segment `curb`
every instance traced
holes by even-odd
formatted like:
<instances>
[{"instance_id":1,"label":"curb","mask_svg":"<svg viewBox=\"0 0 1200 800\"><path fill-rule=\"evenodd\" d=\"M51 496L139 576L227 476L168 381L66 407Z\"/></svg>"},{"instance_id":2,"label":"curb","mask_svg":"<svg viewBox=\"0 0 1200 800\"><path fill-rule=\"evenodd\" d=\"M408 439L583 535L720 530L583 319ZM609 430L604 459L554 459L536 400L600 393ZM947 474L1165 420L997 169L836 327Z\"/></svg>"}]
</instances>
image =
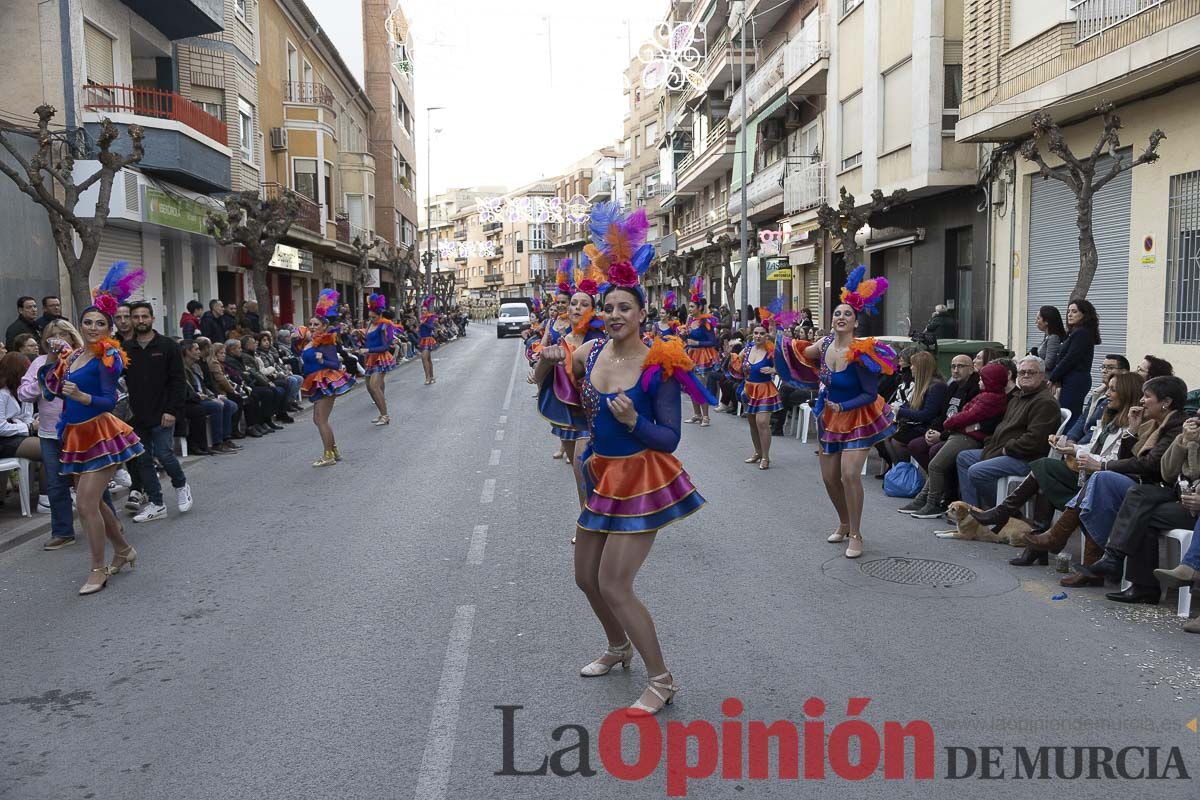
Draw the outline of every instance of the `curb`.
<instances>
[{"instance_id":1,"label":"curb","mask_svg":"<svg viewBox=\"0 0 1200 800\"><path fill-rule=\"evenodd\" d=\"M50 514L40 514L35 511L30 518L18 517L18 522L9 530L5 530L0 536L0 554L15 548L49 532L50 526ZM206 456L189 456L181 461L184 466L204 463ZM356 382L350 393L358 391L360 387L365 387L365 379L356 375ZM127 490L123 487L119 487L111 493L115 499L126 496ZM292 416L296 417L311 413L312 404L305 404L301 410ZM405 365L420 363L420 358L415 358L411 361L400 361L397 368L401 370ZM454 344L466 337L460 337L441 346L446 347Z\"/></svg>"}]
</instances>

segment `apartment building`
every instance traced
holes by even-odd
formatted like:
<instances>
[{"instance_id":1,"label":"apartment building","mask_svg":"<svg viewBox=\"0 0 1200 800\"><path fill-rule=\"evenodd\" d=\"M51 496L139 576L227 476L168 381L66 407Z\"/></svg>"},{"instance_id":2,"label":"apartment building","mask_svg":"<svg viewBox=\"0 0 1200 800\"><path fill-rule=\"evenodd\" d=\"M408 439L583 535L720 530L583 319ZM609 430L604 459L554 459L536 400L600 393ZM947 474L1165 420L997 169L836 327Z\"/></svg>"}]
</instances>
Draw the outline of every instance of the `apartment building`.
<instances>
[{"instance_id":1,"label":"apartment building","mask_svg":"<svg viewBox=\"0 0 1200 800\"><path fill-rule=\"evenodd\" d=\"M456 281L464 298L530 296L553 283L555 246L553 240L552 201L556 199L556 186L552 179L533 183L504 194L480 199L476 204L466 207L453 216L454 240L462 245L455 257ZM460 281L465 273L466 287Z\"/></svg>"},{"instance_id":2,"label":"apartment building","mask_svg":"<svg viewBox=\"0 0 1200 800\"><path fill-rule=\"evenodd\" d=\"M565 219L561 222L553 222L550 229L553 249L550 267L551 279L557 270L557 262L569 257L576 265L582 263L583 248L590 242L590 230L586 222L572 219L575 214L591 204L624 198L623 172L625 160L623 149L618 145L594 151L568 167L555 182L556 193Z\"/></svg>"},{"instance_id":3,"label":"apartment building","mask_svg":"<svg viewBox=\"0 0 1200 800\"><path fill-rule=\"evenodd\" d=\"M1090 154L1102 127L1093 110L1102 98L1116 104L1123 125L1119 155L1127 161L1144 151L1151 131L1160 127L1169 137L1159 148L1161 159L1115 177L1094 198L1094 226L1099 266L1088 296L1098 309L1104 343L1096 353L1123 352L1133 360L1148 352L1167 358L1190 385L1200 380L1195 347L1200 341L1200 261L1196 259L1200 213L1200 151L1192 134L1200 113L1200 3L1195 0L1040 0L966 0L963 100L956 132L958 140L993 147L1028 137L1032 113L1043 108L1062 124L1065 138L1075 154ZM992 312L991 336L1022 352L1035 340L1035 317L1042 304L1065 308L1076 279L1079 260L1073 195L1059 182L1040 178L1034 165L1019 157L1006 163L988 184L991 212L988 240L996 278L989 301Z\"/></svg>"},{"instance_id":4,"label":"apartment building","mask_svg":"<svg viewBox=\"0 0 1200 800\"><path fill-rule=\"evenodd\" d=\"M204 214L217 204L208 195L232 189L232 158L239 139L230 133L223 114L214 114L181 93L183 63L176 44L203 36L221 36L228 23L228 6L217 0L165 0L153 4L125 0L69 0L55 9L46 4L11 3L0 31L0 66L8 75L27 77L8 81L0 91L0 108L29 117L35 107L45 102L60 110L54 124L82 132L75 175L81 179L98 168L87 143L94 142L102 119L107 117L123 132L114 149L128 150L127 129L134 124L144 127L146 156L137 167L125 170L114 182L108 222L90 281L97 284L112 261L125 260L146 270L147 280L139 295L154 304L163 328L171 333L187 301L215 287L216 244L204 231ZM99 188L94 187L82 196L76 210L82 217L93 216ZM5 211L28 199L5 192ZM23 206L6 219L18 219L32 213ZM57 283L62 287L69 285L65 271L60 268ZM8 241L22 241L29 234L20 232ZM48 249L52 244L43 238L36 246Z\"/></svg>"},{"instance_id":5,"label":"apartment building","mask_svg":"<svg viewBox=\"0 0 1200 800\"><path fill-rule=\"evenodd\" d=\"M416 195L417 184L414 128L415 103L411 32L401 7L392 0L362 0L365 77L364 86L375 111L370 130L370 149L376 164L376 228L380 237L407 252L416 246L418 213ZM352 226L363 224L354 207L347 209Z\"/></svg>"},{"instance_id":6,"label":"apartment building","mask_svg":"<svg viewBox=\"0 0 1200 800\"><path fill-rule=\"evenodd\" d=\"M986 202L977 186L978 148L955 142L955 125L958 119L963 55L964 0L838 0L830 28L830 112L826 116L826 148L830 173L829 196L834 199L843 186L863 203L875 187L887 194L898 188L908 189L910 202L879 219L865 240L865 259L873 275L885 275L891 287L870 332L904 335L912 327L923 327L936 305L942 302L956 311L960 337L983 338L987 331ZM842 284L847 267L838 256L828 260L827 295Z\"/></svg>"},{"instance_id":7,"label":"apartment building","mask_svg":"<svg viewBox=\"0 0 1200 800\"><path fill-rule=\"evenodd\" d=\"M278 321L299 323L308 318L320 289L327 286L338 289L344 301L354 303L354 271L358 261L351 244L357 236L367 241L375 235L376 165L369 137L375 107L304 0L260 0L259 9L261 60L259 66L259 107L252 112L263 134L262 171L266 196L291 190L301 202L301 213L282 246L288 248L273 263L269 277L272 308ZM235 267L220 275L222 297L242 291ZM394 288L381 273L379 282L384 291L394 295Z\"/></svg>"},{"instance_id":8,"label":"apartment building","mask_svg":"<svg viewBox=\"0 0 1200 800\"><path fill-rule=\"evenodd\" d=\"M470 248L479 245L467 243L465 215L461 216L464 234L461 239L455 238L456 218L480 200L504 195L508 189L497 186L483 186L448 190L429 199L427 206L417 210L420 228L419 255L423 260L428 252L432 258L431 264L434 271L441 271L447 268L454 269L456 291L464 298L469 297L467 255Z\"/></svg>"}]
</instances>

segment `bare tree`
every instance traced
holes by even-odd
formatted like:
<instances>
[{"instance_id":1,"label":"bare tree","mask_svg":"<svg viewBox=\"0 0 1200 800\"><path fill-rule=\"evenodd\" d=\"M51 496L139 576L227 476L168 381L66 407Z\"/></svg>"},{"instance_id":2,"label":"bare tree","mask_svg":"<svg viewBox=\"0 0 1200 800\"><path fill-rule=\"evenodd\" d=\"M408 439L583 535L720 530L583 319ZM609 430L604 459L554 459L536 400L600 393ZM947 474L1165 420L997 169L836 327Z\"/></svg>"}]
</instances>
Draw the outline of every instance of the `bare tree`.
<instances>
[{"instance_id":1,"label":"bare tree","mask_svg":"<svg viewBox=\"0 0 1200 800\"><path fill-rule=\"evenodd\" d=\"M408 298L408 281L415 273L415 255L411 248L404 250L395 246L389 246L385 252L385 259L388 267L394 275L398 294L395 305L398 313L402 315L407 306Z\"/></svg>"},{"instance_id":2,"label":"bare tree","mask_svg":"<svg viewBox=\"0 0 1200 800\"><path fill-rule=\"evenodd\" d=\"M370 265L371 255L382 247L384 242L381 238L366 236L360 233L354 237L351 246L357 257L357 262L354 274L355 297L352 307L357 318L363 318L363 296L366 284L370 277Z\"/></svg>"},{"instance_id":3,"label":"bare tree","mask_svg":"<svg viewBox=\"0 0 1200 800\"><path fill-rule=\"evenodd\" d=\"M1122 124L1111 103L1103 101L1094 109L1103 119L1103 129L1091 152L1084 158L1077 157L1067 143L1062 131L1048 112L1040 112L1034 115L1032 122L1033 135L1020 146L1022 157L1037 164L1044 179L1054 179L1066 185L1075 195L1080 263L1076 284L1070 295L1071 300L1086 298L1098 267L1098 258L1093 233L1093 202L1096 194L1108 183L1120 174L1141 164L1154 162L1159 158L1157 148L1166 135L1158 128L1150 134L1148 145L1141 155L1131 160L1123 160L1118 153L1120 145L1119 134ZM1052 169L1041 154L1042 142L1053 155L1064 161L1064 169ZM1105 156L1112 158L1109 167L1097 176L1098 162Z\"/></svg>"},{"instance_id":4,"label":"bare tree","mask_svg":"<svg viewBox=\"0 0 1200 800\"><path fill-rule=\"evenodd\" d=\"M908 196L907 189L897 189L886 197L879 188L872 191L870 202L862 207L857 207L855 197L842 186L839 193L839 202L836 209L823 202L817 209L817 221L821 228L841 245L847 273L860 264L861 250L856 241L857 234L877 215L888 211L905 202Z\"/></svg>"},{"instance_id":5,"label":"bare tree","mask_svg":"<svg viewBox=\"0 0 1200 800\"><path fill-rule=\"evenodd\" d=\"M273 197L261 198L257 190L229 194L224 198L225 212L210 212L206 219L206 229L222 245L239 244L245 248L250 256L253 288L265 327L273 327L273 314L269 313L270 297L267 281L269 263L274 255L276 246L299 215L299 202L291 192L284 191Z\"/></svg>"},{"instance_id":6,"label":"bare tree","mask_svg":"<svg viewBox=\"0 0 1200 800\"><path fill-rule=\"evenodd\" d=\"M0 159L0 171L9 177L21 191L46 210L56 245L69 276L72 300L76 309L82 309L91 303L90 275L110 212L110 200L114 178L122 169L140 161L144 155L143 130L139 125L130 125L127 132L132 145L128 154L113 152L111 148L119 137L119 129L106 118L101 122L95 159L100 165L95 172L77 182L74 173L75 153L64 135L50 130L50 124L57 111L52 106L44 104L35 109L38 121L34 134L38 147L32 157L26 158L0 128L0 144L18 164L24 175ZM80 196L93 186L99 187L93 217L81 218L75 213ZM75 236L81 243L80 251L76 253Z\"/></svg>"},{"instance_id":7,"label":"bare tree","mask_svg":"<svg viewBox=\"0 0 1200 800\"><path fill-rule=\"evenodd\" d=\"M727 233L715 238L709 237L709 244L715 245L715 249L706 261L706 265L719 267L721 271L722 283L726 298L730 300L730 308L737 309L737 302L733 299L740 279L745 269L740 266L736 272L733 268L732 255L739 247L739 243Z\"/></svg>"}]
</instances>

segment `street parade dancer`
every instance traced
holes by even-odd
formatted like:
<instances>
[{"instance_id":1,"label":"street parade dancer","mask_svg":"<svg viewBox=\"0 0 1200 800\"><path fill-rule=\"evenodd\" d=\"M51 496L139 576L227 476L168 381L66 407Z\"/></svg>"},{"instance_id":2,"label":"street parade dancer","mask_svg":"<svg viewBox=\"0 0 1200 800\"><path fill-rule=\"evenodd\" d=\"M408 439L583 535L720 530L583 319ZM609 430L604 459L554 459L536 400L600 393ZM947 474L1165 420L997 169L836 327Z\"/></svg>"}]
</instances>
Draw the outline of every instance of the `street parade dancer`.
<instances>
[{"instance_id":1,"label":"street parade dancer","mask_svg":"<svg viewBox=\"0 0 1200 800\"><path fill-rule=\"evenodd\" d=\"M661 316L653 324L644 341L647 346L652 346L654 338L664 338L670 336L678 336L681 323L676 314L676 293L672 290L668 290L663 296Z\"/></svg>"},{"instance_id":2,"label":"street parade dancer","mask_svg":"<svg viewBox=\"0 0 1200 800\"><path fill-rule=\"evenodd\" d=\"M771 431L771 416L783 407L778 390L773 382L775 351L775 344L769 336L765 323L759 323L752 330L751 346L732 356L732 360L738 360L738 370L744 378L738 388L739 399L745 406L754 451L752 456L744 460L748 464L757 463L760 470L768 470L770 463Z\"/></svg>"},{"instance_id":3,"label":"street parade dancer","mask_svg":"<svg viewBox=\"0 0 1200 800\"><path fill-rule=\"evenodd\" d=\"M312 463L314 467L328 467L342 460L330 422L330 418L336 397L349 391L354 383L354 378L342 368L337 350L338 312L338 292L332 289L322 289L307 332L309 340L300 353L303 373L302 394L314 404L313 420L319 431L323 446L323 456Z\"/></svg>"},{"instance_id":4,"label":"street parade dancer","mask_svg":"<svg viewBox=\"0 0 1200 800\"><path fill-rule=\"evenodd\" d=\"M432 359L432 352L438 348L438 342L434 335L437 322L437 315L431 310L437 298L433 295L429 295L423 300L419 323L418 338L419 336L418 346L425 376L425 385L430 385L436 382L434 375Z\"/></svg>"},{"instance_id":5,"label":"street parade dancer","mask_svg":"<svg viewBox=\"0 0 1200 800\"><path fill-rule=\"evenodd\" d=\"M577 441L588 437L588 424L583 409L577 381L561 362L556 364L539 362L534 371L533 382L539 387L538 400L538 412L550 423L551 431L559 440L568 463L574 464ZM568 326L563 333L554 332L554 326L547 327L546 346L557 346L567 351L564 361L569 362L575 350L585 343L604 336L603 329L595 324L595 299L598 288L595 278L575 274L572 259L564 259L559 268L559 291L569 296L565 319ZM576 469L577 487L581 508L584 501L582 480Z\"/></svg>"},{"instance_id":6,"label":"street parade dancer","mask_svg":"<svg viewBox=\"0 0 1200 800\"><path fill-rule=\"evenodd\" d=\"M886 278L865 278L866 268L860 265L852 271L832 315L832 333L804 350L803 359L808 366L819 370L820 388L814 412L817 418L822 452L820 459L822 477L829 496L839 516L839 528L826 539L833 543L848 541L845 557L857 558L864 552L861 525L864 498L860 472L873 444L891 436L896 430L893 412L878 394L879 376L893 374L896 368L896 355L890 347L872 338L854 339L860 313L874 313L887 288Z\"/></svg>"},{"instance_id":7,"label":"street parade dancer","mask_svg":"<svg viewBox=\"0 0 1200 800\"><path fill-rule=\"evenodd\" d=\"M367 391L380 413L372 423L377 426L390 425L390 419L385 393L385 374L396 368L397 363L392 352L395 337L399 327L386 316L386 295L372 293L368 297L368 312L370 320L365 340L367 355L365 371L367 376L366 383Z\"/></svg>"},{"instance_id":8,"label":"street parade dancer","mask_svg":"<svg viewBox=\"0 0 1200 800\"><path fill-rule=\"evenodd\" d=\"M697 276L692 283L688 309L689 315L684 334L686 338L686 353L695 366L695 372L702 385L707 383L709 375L718 369L720 364L719 341L716 334L716 318L707 312L707 300L703 291L704 283L702 276ZM685 422L690 424L699 423L700 427L710 426L709 411L709 404L697 402L693 397L693 416Z\"/></svg>"},{"instance_id":9,"label":"street parade dancer","mask_svg":"<svg viewBox=\"0 0 1200 800\"><path fill-rule=\"evenodd\" d=\"M111 336L114 312L145 281L145 272L124 262L115 262L93 294L93 304L82 311L80 322L83 347L72 352L68 343L57 338L46 342L59 356L57 364L38 375L43 394L47 401L59 396L63 402L57 429L61 443L60 474L75 478L76 506L90 546L91 570L78 594L91 595L104 589L109 578L127 564L133 569L138 555L123 536L123 530L112 508L103 499L116 468L144 453L144 447L130 426L110 413L117 403L117 381L129 361L119 342ZM106 541L113 544L114 559L105 566Z\"/></svg>"},{"instance_id":10,"label":"street parade dancer","mask_svg":"<svg viewBox=\"0 0 1200 800\"><path fill-rule=\"evenodd\" d=\"M640 279L654 257L654 246L644 242L648 225L644 208L623 217L617 203L601 203L593 208L590 225L593 242L584 250L604 279L600 288L608 337L584 344L575 351L568 366L579 380L591 431L588 447L580 461L588 495L577 523L575 575L610 643L604 655L581 669L582 677L607 675L617 664L629 668L634 646L645 662L650 679L648 687L631 707L654 714L670 703L678 688L665 663L653 620L632 587L660 529L698 510L704 502L673 452L680 442L681 390L705 405L715 402L694 373L694 367L679 339L661 339L648 349L639 335L646 318L646 302ZM551 346L542 352L543 361L562 364L568 356L566 348Z\"/></svg>"}]
</instances>

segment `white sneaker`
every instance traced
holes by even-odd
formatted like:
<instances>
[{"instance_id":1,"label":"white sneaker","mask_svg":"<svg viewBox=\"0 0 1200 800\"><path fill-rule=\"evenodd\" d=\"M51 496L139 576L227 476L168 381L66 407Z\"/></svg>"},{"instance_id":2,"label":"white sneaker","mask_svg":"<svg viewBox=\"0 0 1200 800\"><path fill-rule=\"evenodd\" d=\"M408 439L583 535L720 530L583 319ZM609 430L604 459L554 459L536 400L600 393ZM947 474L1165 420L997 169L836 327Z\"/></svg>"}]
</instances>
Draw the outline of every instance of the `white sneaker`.
<instances>
[{"instance_id":1,"label":"white sneaker","mask_svg":"<svg viewBox=\"0 0 1200 800\"><path fill-rule=\"evenodd\" d=\"M140 523L167 518L167 512L165 505L156 505L152 503L148 503L142 511L133 517L133 523Z\"/></svg>"},{"instance_id":2,"label":"white sneaker","mask_svg":"<svg viewBox=\"0 0 1200 800\"><path fill-rule=\"evenodd\" d=\"M47 495L39 495L37 506L37 513L42 514L47 514L51 513L51 509Z\"/></svg>"},{"instance_id":3,"label":"white sneaker","mask_svg":"<svg viewBox=\"0 0 1200 800\"><path fill-rule=\"evenodd\" d=\"M136 512L140 510L146 501L145 495L139 491L134 490L129 492L129 494L123 506L127 510Z\"/></svg>"},{"instance_id":4,"label":"white sneaker","mask_svg":"<svg viewBox=\"0 0 1200 800\"><path fill-rule=\"evenodd\" d=\"M181 513L188 511L193 506L193 498L190 489L190 485L186 484L176 489L178 509Z\"/></svg>"},{"instance_id":5,"label":"white sneaker","mask_svg":"<svg viewBox=\"0 0 1200 800\"><path fill-rule=\"evenodd\" d=\"M112 482L121 487L130 487L132 483L132 479L129 472L124 468L119 468L114 474Z\"/></svg>"}]
</instances>

